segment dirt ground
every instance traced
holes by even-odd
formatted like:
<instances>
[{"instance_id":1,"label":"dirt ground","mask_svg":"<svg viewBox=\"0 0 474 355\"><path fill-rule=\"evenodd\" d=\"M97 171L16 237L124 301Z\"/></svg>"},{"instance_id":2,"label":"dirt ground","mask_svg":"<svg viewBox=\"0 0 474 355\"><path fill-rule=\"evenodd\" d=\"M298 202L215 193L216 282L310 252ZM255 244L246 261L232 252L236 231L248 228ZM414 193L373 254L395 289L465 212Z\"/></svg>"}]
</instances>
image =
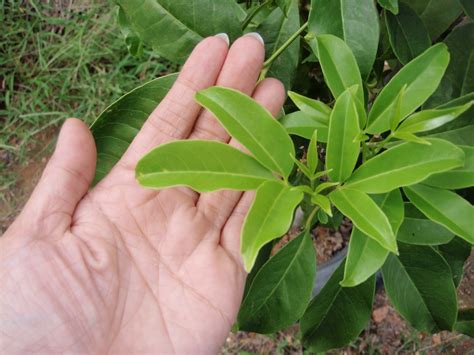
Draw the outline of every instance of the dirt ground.
<instances>
[{"instance_id":1,"label":"dirt ground","mask_svg":"<svg viewBox=\"0 0 474 355\"><path fill-rule=\"evenodd\" d=\"M474 339L458 334L447 332L442 332L433 336L413 330L398 314L390 304L382 287L377 292L371 321L360 337L346 348L330 352L330 354L446 354L474 354ZM0 191L4 198L0 200L0 235L5 231L25 202L38 180L50 154L57 134L57 129L51 129L40 134L29 149L30 158L24 166L8 166L8 154L0 149L0 157L6 165L18 178L16 184L5 191ZM220 354L247 354L251 353L268 354L303 354L303 348L299 339L299 329L296 325L270 336L244 332L230 333L222 349ZM344 221L339 230L323 227L317 227L313 232L319 263L326 261L337 251L341 249L346 245L350 232L350 222ZM474 249L465 267L465 273L458 291L459 300L461 308L474 307ZM292 238L288 237L285 242Z\"/></svg>"}]
</instances>

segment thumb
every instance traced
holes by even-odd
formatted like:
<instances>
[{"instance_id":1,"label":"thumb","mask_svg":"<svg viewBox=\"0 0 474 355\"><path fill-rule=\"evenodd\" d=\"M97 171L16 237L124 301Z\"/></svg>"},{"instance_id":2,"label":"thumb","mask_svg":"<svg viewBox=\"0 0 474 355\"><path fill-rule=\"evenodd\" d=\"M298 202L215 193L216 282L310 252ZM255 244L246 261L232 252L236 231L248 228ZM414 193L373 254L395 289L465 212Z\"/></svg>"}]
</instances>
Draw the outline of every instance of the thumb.
<instances>
[{"instance_id":1,"label":"thumb","mask_svg":"<svg viewBox=\"0 0 474 355\"><path fill-rule=\"evenodd\" d=\"M28 216L21 222L29 224L33 223L34 230L40 235L66 231L70 226L73 214L78 203L87 192L95 174L96 158L96 150L93 136L85 123L78 119L68 119L62 126L54 152L44 171L38 184L35 189L22 214Z\"/></svg>"}]
</instances>

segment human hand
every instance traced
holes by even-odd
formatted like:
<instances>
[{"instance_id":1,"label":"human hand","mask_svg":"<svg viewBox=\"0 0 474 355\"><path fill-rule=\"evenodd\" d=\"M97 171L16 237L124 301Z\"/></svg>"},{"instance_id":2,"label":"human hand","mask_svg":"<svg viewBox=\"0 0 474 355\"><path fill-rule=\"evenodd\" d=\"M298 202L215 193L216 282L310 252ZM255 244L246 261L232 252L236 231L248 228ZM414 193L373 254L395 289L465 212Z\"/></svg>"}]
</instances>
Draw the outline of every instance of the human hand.
<instances>
[{"instance_id":1,"label":"human hand","mask_svg":"<svg viewBox=\"0 0 474 355\"><path fill-rule=\"evenodd\" d=\"M252 198L252 194L233 191L220 191L200 195L186 188L176 188L159 191L143 189L135 180L134 171L137 160L153 147L175 139L215 139L237 145L213 117L193 100L195 92L213 85L232 87L252 96L276 115L282 106L285 95L282 85L276 79L266 79L255 86L264 58L264 47L257 37L247 35L237 40L229 50L225 40L217 36L205 39L195 48L170 92L151 115L120 161L98 185L88 191L95 172L96 152L92 135L84 123L74 119L67 120L60 133L56 149L30 199L20 215L0 240L0 347L4 353L27 352L52 353L200 353L217 352L224 341L235 319L241 301L246 274L243 268L239 252L241 225Z\"/></svg>"}]
</instances>

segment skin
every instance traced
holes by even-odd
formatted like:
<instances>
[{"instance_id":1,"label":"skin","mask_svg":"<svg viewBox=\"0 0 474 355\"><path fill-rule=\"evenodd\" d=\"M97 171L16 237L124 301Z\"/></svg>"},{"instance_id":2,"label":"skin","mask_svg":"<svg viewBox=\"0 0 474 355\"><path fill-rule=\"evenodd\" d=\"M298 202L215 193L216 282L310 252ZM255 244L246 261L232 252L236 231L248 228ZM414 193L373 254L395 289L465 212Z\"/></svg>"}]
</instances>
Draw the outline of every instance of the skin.
<instances>
[{"instance_id":1,"label":"skin","mask_svg":"<svg viewBox=\"0 0 474 355\"><path fill-rule=\"evenodd\" d=\"M238 147L210 113L203 110L194 100L195 92L213 85L232 87L252 96L275 115L279 112L285 97L283 86L276 79L267 79L255 85L264 59L264 47L256 37L243 36L230 47L221 37L208 37L196 46L183 68L178 80L166 97L150 116L126 153L109 174L95 188L89 189L95 170L96 152L93 138L87 126L78 119L67 119L61 130L55 151L31 197L19 216L0 240L0 347L5 354L32 352L53 354L58 353L218 353L235 319L241 301L246 275L239 252L240 233L244 217L252 200L252 194L233 191L222 191L200 195L186 188L176 188L158 191L141 188L134 178L134 168L138 159L155 146L177 139L210 139L223 141Z\"/></svg>"}]
</instances>

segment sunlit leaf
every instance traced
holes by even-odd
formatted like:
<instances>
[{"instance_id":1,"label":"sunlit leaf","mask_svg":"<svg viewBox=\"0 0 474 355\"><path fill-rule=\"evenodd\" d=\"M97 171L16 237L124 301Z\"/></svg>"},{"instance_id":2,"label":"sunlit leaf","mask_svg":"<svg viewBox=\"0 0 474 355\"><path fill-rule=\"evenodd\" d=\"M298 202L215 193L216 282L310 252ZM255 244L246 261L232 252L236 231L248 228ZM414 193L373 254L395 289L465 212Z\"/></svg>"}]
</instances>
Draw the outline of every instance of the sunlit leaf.
<instances>
[{"instance_id":1,"label":"sunlit leaf","mask_svg":"<svg viewBox=\"0 0 474 355\"><path fill-rule=\"evenodd\" d=\"M291 113L284 116L280 119L280 123L284 126L287 132L292 135L296 135L310 140L315 130L319 131L318 132L318 141L323 143L327 142L328 132L328 125L322 123L315 118L301 111L298 111Z\"/></svg>"}]
</instances>

